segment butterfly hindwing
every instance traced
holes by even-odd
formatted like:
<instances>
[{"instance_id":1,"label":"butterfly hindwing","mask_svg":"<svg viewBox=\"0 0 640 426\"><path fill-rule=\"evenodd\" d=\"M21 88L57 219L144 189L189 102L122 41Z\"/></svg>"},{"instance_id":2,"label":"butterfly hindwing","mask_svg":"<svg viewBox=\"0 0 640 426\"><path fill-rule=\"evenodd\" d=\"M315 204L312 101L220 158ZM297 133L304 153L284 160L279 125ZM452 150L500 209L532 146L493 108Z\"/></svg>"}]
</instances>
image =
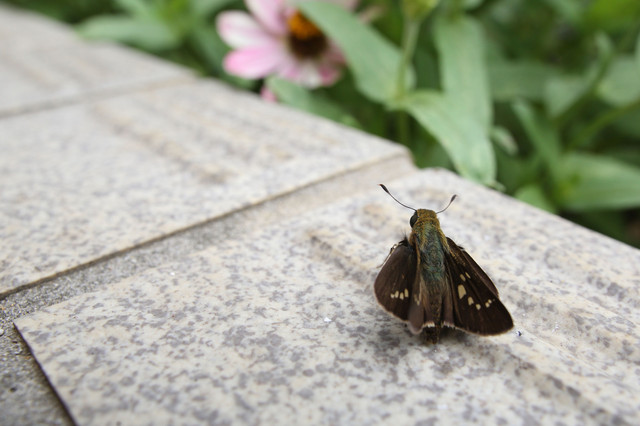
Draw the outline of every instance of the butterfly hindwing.
<instances>
[{"instance_id":1,"label":"butterfly hindwing","mask_svg":"<svg viewBox=\"0 0 640 426\"><path fill-rule=\"evenodd\" d=\"M513 321L508 311L498 298L498 292L492 281L470 256L467 252L447 237L449 251L445 256L445 260L449 284L451 288L453 307L453 320L455 327L473 333L484 335L490 335L502 333L513 327Z\"/></svg>"},{"instance_id":2,"label":"butterfly hindwing","mask_svg":"<svg viewBox=\"0 0 640 426\"><path fill-rule=\"evenodd\" d=\"M427 296L421 291L422 281L418 275L412 284L411 298L408 313L408 328L412 334L417 334L421 332L425 326L429 325L429 323L434 324L434 320L430 316L428 311L424 303L424 298Z\"/></svg>"},{"instance_id":3,"label":"butterfly hindwing","mask_svg":"<svg viewBox=\"0 0 640 426\"><path fill-rule=\"evenodd\" d=\"M384 264L374 283L374 290L376 298L386 311L404 321L408 320L408 315L412 291L416 276L417 266L417 257L415 249L411 246L406 238L393 248L388 258Z\"/></svg>"}]
</instances>

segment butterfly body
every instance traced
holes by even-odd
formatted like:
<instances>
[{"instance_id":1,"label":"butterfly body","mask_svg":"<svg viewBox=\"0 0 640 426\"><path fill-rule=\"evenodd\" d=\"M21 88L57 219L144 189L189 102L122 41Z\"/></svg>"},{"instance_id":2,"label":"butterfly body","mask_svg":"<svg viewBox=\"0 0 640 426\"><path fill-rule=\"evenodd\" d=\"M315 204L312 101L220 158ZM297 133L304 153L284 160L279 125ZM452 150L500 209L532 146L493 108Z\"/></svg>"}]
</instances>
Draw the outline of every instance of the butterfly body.
<instances>
[{"instance_id":1,"label":"butterfly body","mask_svg":"<svg viewBox=\"0 0 640 426\"><path fill-rule=\"evenodd\" d=\"M496 287L486 274L466 252L442 232L437 215L433 210L417 209L410 220L411 233L393 247L374 284L374 290L377 300L387 312L405 322L413 334L421 334L424 340L434 343L438 341L441 327L455 328L479 335L492 335L502 333L512 328L513 324L510 314L499 299Z\"/></svg>"}]
</instances>

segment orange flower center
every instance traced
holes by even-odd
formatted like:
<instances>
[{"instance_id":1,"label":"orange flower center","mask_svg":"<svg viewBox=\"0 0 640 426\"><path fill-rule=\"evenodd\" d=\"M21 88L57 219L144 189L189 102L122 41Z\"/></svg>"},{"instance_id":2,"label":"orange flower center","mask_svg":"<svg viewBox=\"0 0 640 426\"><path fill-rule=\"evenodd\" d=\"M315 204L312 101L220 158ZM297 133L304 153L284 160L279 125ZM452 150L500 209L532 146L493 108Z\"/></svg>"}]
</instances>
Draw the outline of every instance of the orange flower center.
<instances>
[{"instance_id":1,"label":"orange flower center","mask_svg":"<svg viewBox=\"0 0 640 426\"><path fill-rule=\"evenodd\" d=\"M297 10L287 21L289 31L288 38L290 48L295 55L300 58L308 58L317 56L325 50L327 46L327 40L325 36L319 28Z\"/></svg>"}]
</instances>

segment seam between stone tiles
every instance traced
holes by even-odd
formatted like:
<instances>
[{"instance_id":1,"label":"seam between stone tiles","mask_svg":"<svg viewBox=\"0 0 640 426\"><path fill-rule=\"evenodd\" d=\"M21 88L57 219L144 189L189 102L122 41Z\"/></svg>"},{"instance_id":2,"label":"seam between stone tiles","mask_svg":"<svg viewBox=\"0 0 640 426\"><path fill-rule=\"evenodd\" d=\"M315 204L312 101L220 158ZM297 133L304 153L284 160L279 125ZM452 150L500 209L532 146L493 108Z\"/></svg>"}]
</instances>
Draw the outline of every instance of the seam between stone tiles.
<instances>
[{"instance_id":1,"label":"seam between stone tiles","mask_svg":"<svg viewBox=\"0 0 640 426\"><path fill-rule=\"evenodd\" d=\"M321 183L340 178L349 174L355 173L359 170L369 168L381 163L385 163L396 159L405 158L410 161L407 152L402 151L383 158L381 158L357 163L349 167L346 167L338 171L325 176L317 181L310 182L300 186L275 194L269 196L257 203L246 207L249 208L293 194L301 190L307 189ZM402 174L398 174L398 178L404 175ZM230 215L226 212L224 216ZM242 208L237 210L239 211L245 209ZM415 171L417 169L411 169L411 171ZM212 220L209 220L202 223L205 223Z\"/></svg>"},{"instance_id":2,"label":"seam between stone tiles","mask_svg":"<svg viewBox=\"0 0 640 426\"><path fill-rule=\"evenodd\" d=\"M31 361L37 365L39 371L38 373L52 392L60 407L67 417L66 421L67 420L74 424L78 424L73 417L70 409L65 403L63 398L57 393L55 386L51 382L44 369L37 357L33 356L34 352L27 340L23 337L18 328L14 325L15 332L22 340L21 344L25 346L29 351L31 355Z\"/></svg>"},{"instance_id":3,"label":"seam between stone tiles","mask_svg":"<svg viewBox=\"0 0 640 426\"><path fill-rule=\"evenodd\" d=\"M82 270L86 270L98 264L104 263L116 258L120 258L128 253L145 248L149 248L155 244L169 239L177 235L183 234L228 218L242 212L257 208L266 204L292 195L298 192L338 179L343 176L356 173L379 165L404 159L410 164L406 152L401 151L384 158L369 161L365 161L326 176L321 179L266 197L258 202L241 206L217 216L176 229L163 235L146 240L124 249L118 250L92 260L59 272L19 286L6 291L0 295L0 302L17 293L51 282ZM397 173L395 179L416 170L410 167L407 173Z\"/></svg>"},{"instance_id":4,"label":"seam between stone tiles","mask_svg":"<svg viewBox=\"0 0 640 426\"><path fill-rule=\"evenodd\" d=\"M41 102L36 105L31 105L14 109L10 109L4 112L0 111L0 120L48 111L54 111L62 108L79 105L88 104L131 95L135 95L159 89L177 87L196 84L202 80L191 74L185 74L185 75L166 78L156 81L150 81L146 83L124 83L117 87L105 89L94 89L83 92L76 95L63 96L59 98Z\"/></svg>"}]
</instances>

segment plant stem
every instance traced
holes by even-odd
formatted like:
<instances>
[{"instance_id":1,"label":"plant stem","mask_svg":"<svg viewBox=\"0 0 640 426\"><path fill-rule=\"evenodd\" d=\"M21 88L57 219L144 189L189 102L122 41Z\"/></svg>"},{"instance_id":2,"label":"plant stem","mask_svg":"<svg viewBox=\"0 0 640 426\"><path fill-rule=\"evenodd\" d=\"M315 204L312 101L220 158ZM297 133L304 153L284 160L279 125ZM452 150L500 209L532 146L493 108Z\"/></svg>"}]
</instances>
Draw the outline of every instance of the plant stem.
<instances>
[{"instance_id":1,"label":"plant stem","mask_svg":"<svg viewBox=\"0 0 640 426\"><path fill-rule=\"evenodd\" d=\"M609 125L620 117L637 108L640 108L640 97L634 101L616 108L610 110L600 116L583 130L574 138L569 142L568 147L569 150L584 146L604 128Z\"/></svg>"},{"instance_id":2,"label":"plant stem","mask_svg":"<svg viewBox=\"0 0 640 426\"><path fill-rule=\"evenodd\" d=\"M402 43L402 54L397 76L395 101L401 101L405 98L407 93L406 88L406 78L415 49L419 32L421 20L413 18L405 14L404 19L404 23ZM403 111L398 111L397 116L398 133L400 142L406 146L410 145L409 124L408 115Z\"/></svg>"},{"instance_id":3,"label":"plant stem","mask_svg":"<svg viewBox=\"0 0 640 426\"><path fill-rule=\"evenodd\" d=\"M588 84L587 88L572 106L560 116L553 120L558 128L563 127L572 117L576 116L581 109L595 96L598 86L604 78L617 54L624 52L625 48L633 42L640 28L640 23L636 23L612 49L604 54L605 55L598 65L594 76ZM637 17L640 17L640 13L636 13Z\"/></svg>"},{"instance_id":4,"label":"plant stem","mask_svg":"<svg viewBox=\"0 0 640 426\"><path fill-rule=\"evenodd\" d=\"M587 84L586 88L574 103L567 110L553 121L557 128L561 128L565 126L568 121L573 117L577 115L580 110L594 97L598 86L604 77L614 57L611 51L597 67L594 75Z\"/></svg>"}]
</instances>

